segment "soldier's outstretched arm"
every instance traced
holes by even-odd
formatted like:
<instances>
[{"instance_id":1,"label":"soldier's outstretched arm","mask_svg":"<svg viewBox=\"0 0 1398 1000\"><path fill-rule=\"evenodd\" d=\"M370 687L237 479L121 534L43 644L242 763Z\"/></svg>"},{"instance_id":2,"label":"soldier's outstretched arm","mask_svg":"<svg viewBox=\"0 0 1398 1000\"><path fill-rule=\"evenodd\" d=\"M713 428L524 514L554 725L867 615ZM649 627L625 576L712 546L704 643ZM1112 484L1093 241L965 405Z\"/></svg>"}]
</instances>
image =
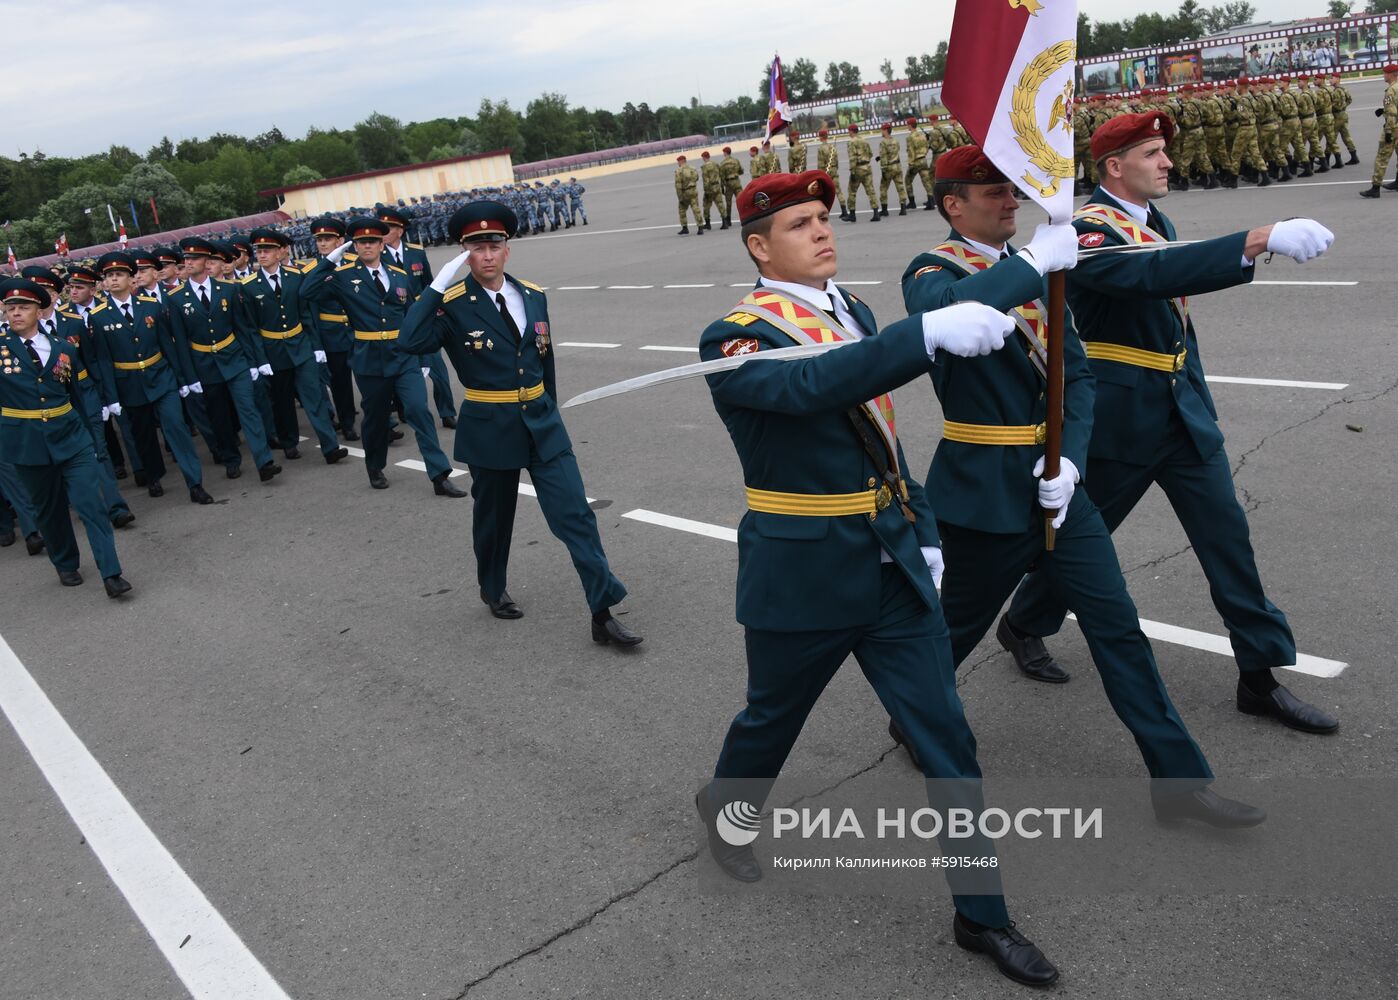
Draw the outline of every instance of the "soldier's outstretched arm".
<instances>
[{"instance_id":1,"label":"soldier's outstretched arm","mask_svg":"<svg viewBox=\"0 0 1398 1000\"><path fill-rule=\"evenodd\" d=\"M958 302L981 302L1003 311L1014 308L1042 295L1042 281L1037 269L1018 255L999 262L977 274L959 278L947 269L944 261L930 254L921 254L910 263L901 280L905 306L910 314L944 308Z\"/></svg>"},{"instance_id":2,"label":"soldier's outstretched arm","mask_svg":"<svg viewBox=\"0 0 1398 1000\"><path fill-rule=\"evenodd\" d=\"M1252 282L1257 268L1244 265L1244 253L1250 233L1240 232L1187 246L1151 252L1101 254L1083 259L1069 275L1068 283L1114 298L1146 297L1165 298L1203 294Z\"/></svg>"}]
</instances>

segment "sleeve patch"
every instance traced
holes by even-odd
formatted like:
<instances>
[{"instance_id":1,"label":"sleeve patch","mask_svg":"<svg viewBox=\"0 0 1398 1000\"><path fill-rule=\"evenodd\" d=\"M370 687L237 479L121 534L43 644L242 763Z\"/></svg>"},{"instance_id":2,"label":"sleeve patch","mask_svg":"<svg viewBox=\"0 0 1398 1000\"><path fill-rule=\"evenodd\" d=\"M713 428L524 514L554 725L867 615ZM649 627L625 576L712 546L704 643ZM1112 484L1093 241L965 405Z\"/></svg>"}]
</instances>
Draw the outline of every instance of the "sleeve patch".
<instances>
[{"instance_id":1,"label":"sleeve patch","mask_svg":"<svg viewBox=\"0 0 1398 1000\"><path fill-rule=\"evenodd\" d=\"M1090 249L1102 246L1106 241L1106 235L1101 232L1093 232L1080 235L1078 242L1081 247Z\"/></svg>"},{"instance_id":2,"label":"sleeve patch","mask_svg":"<svg viewBox=\"0 0 1398 1000\"><path fill-rule=\"evenodd\" d=\"M730 357L755 353L760 350L759 340L748 338L730 340L723 343L720 348L722 354L726 357Z\"/></svg>"},{"instance_id":3,"label":"sleeve patch","mask_svg":"<svg viewBox=\"0 0 1398 1000\"><path fill-rule=\"evenodd\" d=\"M723 321L745 327L755 322L758 317L745 313L734 313L725 317Z\"/></svg>"},{"instance_id":4,"label":"sleeve patch","mask_svg":"<svg viewBox=\"0 0 1398 1000\"><path fill-rule=\"evenodd\" d=\"M915 272L913 276L915 279L923 275L928 273L941 271L943 268L939 265L934 265L930 266L924 267Z\"/></svg>"}]
</instances>

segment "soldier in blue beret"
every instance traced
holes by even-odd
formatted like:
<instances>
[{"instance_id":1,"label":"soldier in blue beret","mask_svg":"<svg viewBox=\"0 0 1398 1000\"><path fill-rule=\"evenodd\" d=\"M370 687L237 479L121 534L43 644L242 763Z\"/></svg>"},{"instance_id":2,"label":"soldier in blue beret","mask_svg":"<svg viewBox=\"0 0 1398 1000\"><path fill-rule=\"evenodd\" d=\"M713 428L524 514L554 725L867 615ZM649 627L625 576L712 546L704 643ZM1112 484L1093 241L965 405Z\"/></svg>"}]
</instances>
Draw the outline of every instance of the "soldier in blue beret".
<instances>
[{"instance_id":1,"label":"soldier in blue beret","mask_svg":"<svg viewBox=\"0 0 1398 1000\"><path fill-rule=\"evenodd\" d=\"M567 547L583 585L592 620L593 641L631 647L643 641L610 613L627 591L610 570L571 445L556 404L555 370L546 298L539 286L506 275L510 239L519 227L516 213L496 201L479 201L460 209L451 217L449 232L466 250L451 261L407 313L399 347L414 354L446 350L466 391L455 441L455 457L468 463L472 475L473 537L481 599L497 618L514 619L523 615L506 590L507 568L521 468L528 470L549 528ZM454 278L463 265L469 266L469 276L459 282Z\"/></svg>"}]
</instances>

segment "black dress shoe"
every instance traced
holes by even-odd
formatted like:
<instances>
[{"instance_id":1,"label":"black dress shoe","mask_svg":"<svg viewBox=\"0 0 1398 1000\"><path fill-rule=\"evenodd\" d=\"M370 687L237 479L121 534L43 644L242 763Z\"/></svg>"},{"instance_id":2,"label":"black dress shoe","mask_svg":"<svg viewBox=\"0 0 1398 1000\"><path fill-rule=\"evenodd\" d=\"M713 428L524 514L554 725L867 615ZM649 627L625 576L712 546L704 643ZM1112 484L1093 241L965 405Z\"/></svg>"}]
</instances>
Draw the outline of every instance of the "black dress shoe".
<instances>
[{"instance_id":1,"label":"black dress shoe","mask_svg":"<svg viewBox=\"0 0 1398 1000\"><path fill-rule=\"evenodd\" d=\"M81 574L77 571L66 571L58 570L58 576L61 584L66 587L75 587L80 585L84 582Z\"/></svg>"},{"instance_id":2,"label":"black dress shoe","mask_svg":"<svg viewBox=\"0 0 1398 1000\"><path fill-rule=\"evenodd\" d=\"M203 487L200 483L190 489L190 498L191 502L201 505L207 505L215 503L212 497Z\"/></svg>"},{"instance_id":3,"label":"black dress shoe","mask_svg":"<svg viewBox=\"0 0 1398 1000\"><path fill-rule=\"evenodd\" d=\"M1020 636L1012 630L1006 613L1000 619L996 632L996 638L1005 649L1010 652L1019 670L1026 676L1035 680L1057 684L1066 683L1071 676L1059 666L1047 650L1041 638L1036 636Z\"/></svg>"},{"instance_id":4,"label":"black dress shoe","mask_svg":"<svg viewBox=\"0 0 1398 1000\"><path fill-rule=\"evenodd\" d=\"M134 484L138 487L143 487L147 485L148 479L144 471L142 470L138 470L134 472L133 477Z\"/></svg>"},{"instance_id":5,"label":"black dress shoe","mask_svg":"<svg viewBox=\"0 0 1398 1000\"><path fill-rule=\"evenodd\" d=\"M17 539L15 531L11 530L7 530L0 534L0 547L9 547L14 545Z\"/></svg>"},{"instance_id":6,"label":"black dress shoe","mask_svg":"<svg viewBox=\"0 0 1398 1000\"><path fill-rule=\"evenodd\" d=\"M1013 922L1002 928L987 928L978 932L972 930L958 911L953 921L954 938L958 946L968 951L986 954L992 959L1001 973L1008 978L1023 985L1039 987L1049 986L1059 979L1059 971L1043 954L1039 948L1018 932Z\"/></svg>"},{"instance_id":7,"label":"black dress shoe","mask_svg":"<svg viewBox=\"0 0 1398 1000\"><path fill-rule=\"evenodd\" d=\"M158 498L164 496L164 488L158 480L150 480L147 487L149 496L153 498Z\"/></svg>"},{"instance_id":8,"label":"black dress shoe","mask_svg":"<svg viewBox=\"0 0 1398 1000\"><path fill-rule=\"evenodd\" d=\"M29 534L24 539L28 556L36 556L43 552L45 548L45 542L41 534L37 531Z\"/></svg>"},{"instance_id":9,"label":"black dress shoe","mask_svg":"<svg viewBox=\"0 0 1398 1000\"><path fill-rule=\"evenodd\" d=\"M905 735L894 720L890 719L888 727L889 736L893 739L896 744L904 747L912 763L921 771L921 764L912 745L908 742Z\"/></svg>"},{"instance_id":10,"label":"black dress shoe","mask_svg":"<svg viewBox=\"0 0 1398 1000\"><path fill-rule=\"evenodd\" d=\"M287 460L299 460L301 457L298 447L293 446L284 450L284 455Z\"/></svg>"},{"instance_id":11,"label":"black dress shoe","mask_svg":"<svg viewBox=\"0 0 1398 1000\"><path fill-rule=\"evenodd\" d=\"M1358 193L1361 198L1379 198L1381 194L1380 187L1378 186L1372 186L1369 188Z\"/></svg>"},{"instance_id":12,"label":"black dress shoe","mask_svg":"<svg viewBox=\"0 0 1398 1000\"><path fill-rule=\"evenodd\" d=\"M441 417L442 426L446 429L455 429L457 426L457 418L453 415L446 415Z\"/></svg>"},{"instance_id":13,"label":"black dress shoe","mask_svg":"<svg viewBox=\"0 0 1398 1000\"><path fill-rule=\"evenodd\" d=\"M326 463L332 465L337 463L348 456L348 452L346 448L342 447L338 447L329 453L324 453L324 459Z\"/></svg>"},{"instance_id":14,"label":"black dress shoe","mask_svg":"<svg viewBox=\"0 0 1398 1000\"><path fill-rule=\"evenodd\" d=\"M462 490L450 481L450 473L445 473L432 480L434 493L439 496L444 496L454 498L463 498L467 496L466 492Z\"/></svg>"},{"instance_id":15,"label":"black dress shoe","mask_svg":"<svg viewBox=\"0 0 1398 1000\"><path fill-rule=\"evenodd\" d=\"M381 470L369 470L368 477L372 488L380 490L389 489L389 483L386 477Z\"/></svg>"},{"instance_id":16,"label":"black dress shoe","mask_svg":"<svg viewBox=\"0 0 1398 1000\"><path fill-rule=\"evenodd\" d=\"M238 465L227 465L225 468L226 478L231 480L239 478L241 475L241 467Z\"/></svg>"},{"instance_id":17,"label":"black dress shoe","mask_svg":"<svg viewBox=\"0 0 1398 1000\"><path fill-rule=\"evenodd\" d=\"M610 616L602 622L592 621L591 628L593 641L603 645L613 643L623 647L633 647L643 642L643 637L630 631L617 619Z\"/></svg>"},{"instance_id":18,"label":"black dress shoe","mask_svg":"<svg viewBox=\"0 0 1398 1000\"><path fill-rule=\"evenodd\" d=\"M111 522L114 528L120 529L128 526L136 520L135 515L128 511L122 511L111 517Z\"/></svg>"},{"instance_id":19,"label":"black dress shoe","mask_svg":"<svg viewBox=\"0 0 1398 1000\"><path fill-rule=\"evenodd\" d=\"M1338 720L1316 707L1300 700L1284 686L1279 685L1267 695L1259 695L1247 688L1240 679L1237 689L1236 701L1237 709L1244 714L1273 717L1287 727L1303 732L1315 734L1330 734L1338 731L1340 725Z\"/></svg>"},{"instance_id":20,"label":"black dress shoe","mask_svg":"<svg viewBox=\"0 0 1398 1000\"><path fill-rule=\"evenodd\" d=\"M273 462L270 462L258 468L259 477L262 482L267 482L271 480L282 471L282 467Z\"/></svg>"},{"instance_id":21,"label":"black dress shoe","mask_svg":"<svg viewBox=\"0 0 1398 1000\"><path fill-rule=\"evenodd\" d=\"M119 480L124 480L129 476L125 466L114 466L114 477Z\"/></svg>"},{"instance_id":22,"label":"black dress shoe","mask_svg":"<svg viewBox=\"0 0 1398 1000\"><path fill-rule=\"evenodd\" d=\"M395 427L389 430L389 437L390 441L397 441L402 440L404 436L403 432L396 429Z\"/></svg>"},{"instance_id":23,"label":"black dress shoe","mask_svg":"<svg viewBox=\"0 0 1398 1000\"><path fill-rule=\"evenodd\" d=\"M492 600L482 588L480 595L483 602L489 607L491 612L495 617L508 620L523 618L523 612L510 597L507 592L502 592L498 600Z\"/></svg>"},{"instance_id":24,"label":"black dress shoe","mask_svg":"<svg viewBox=\"0 0 1398 1000\"><path fill-rule=\"evenodd\" d=\"M361 440L360 435L352 429L343 431L343 436L346 441L357 441Z\"/></svg>"},{"instance_id":25,"label":"black dress shoe","mask_svg":"<svg viewBox=\"0 0 1398 1000\"><path fill-rule=\"evenodd\" d=\"M1266 818L1265 810L1223 797L1206 787L1188 793L1154 797L1152 802L1157 821L1164 823L1172 823L1187 820L1195 820L1217 828L1231 829L1252 827L1261 824Z\"/></svg>"},{"instance_id":26,"label":"black dress shoe","mask_svg":"<svg viewBox=\"0 0 1398 1000\"><path fill-rule=\"evenodd\" d=\"M734 846L723 840L717 829L717 811L707 807L708 797L704 788L695 795L695 805L706 828L708 845L712 858L722 871L730 877L744 883L754 883L762 879L763 871L754 854L750 845Z\"/></svg>"},{"instance_id":27,"label":"black dress shoe","mask_svg":"<svg viewBox=\"0 0 1398 1000\"><path fill-rule=\"evenodd\" d=\"M120 575L110 577L104 578L104 584L108 598L116 598L131 591L133 586Z\"/></svg>"}]
</instances>

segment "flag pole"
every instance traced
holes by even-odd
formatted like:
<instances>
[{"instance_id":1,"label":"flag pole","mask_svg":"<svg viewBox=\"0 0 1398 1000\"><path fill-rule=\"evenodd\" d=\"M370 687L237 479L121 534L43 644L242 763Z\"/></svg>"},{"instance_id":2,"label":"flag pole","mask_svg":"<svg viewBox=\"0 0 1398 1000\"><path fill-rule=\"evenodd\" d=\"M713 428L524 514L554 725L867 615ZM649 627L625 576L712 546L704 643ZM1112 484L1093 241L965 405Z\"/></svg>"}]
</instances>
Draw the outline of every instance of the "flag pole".
<instances>
[{"instance_id":1,"label":"flag pole","mask_svg":"<svg viewBox=\"0 0 1398 1000\"><path fill-rule=\"evenodd\" d=\"M1048 276L1049 288L1047 327L1047 364L1045 462L1043 478L1047 480L1059 476L1064 412L1064 358L1063 354L1066 275L1064 271L1054 271ZM1058 511L1045 509L1045 551L1054 551L1057 531L1052 525Z\"/></svg>"}]
</instances>

